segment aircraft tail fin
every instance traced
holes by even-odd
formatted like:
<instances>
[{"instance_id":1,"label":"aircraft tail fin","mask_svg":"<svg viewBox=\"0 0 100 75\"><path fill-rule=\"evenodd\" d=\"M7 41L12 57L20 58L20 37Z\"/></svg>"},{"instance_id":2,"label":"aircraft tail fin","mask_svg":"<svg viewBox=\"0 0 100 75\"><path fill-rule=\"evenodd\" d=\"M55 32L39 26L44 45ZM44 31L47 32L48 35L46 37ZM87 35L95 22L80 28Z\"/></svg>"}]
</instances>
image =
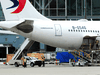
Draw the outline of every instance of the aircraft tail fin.
<instances>
[{"instance_id":1,"label":"aircraft tail fin","mask_svg":"<svg viewBox=\"0 0 100 75\"><path fill-rule=\"evenodd\" d=\"M0 0L3 11L5 18L6 21L19 20L23 18L31 18L38 19L47 20L51 20L47 18L40 14L33 6L29 1L30 0Z\"/></svg>"}]
</instances>

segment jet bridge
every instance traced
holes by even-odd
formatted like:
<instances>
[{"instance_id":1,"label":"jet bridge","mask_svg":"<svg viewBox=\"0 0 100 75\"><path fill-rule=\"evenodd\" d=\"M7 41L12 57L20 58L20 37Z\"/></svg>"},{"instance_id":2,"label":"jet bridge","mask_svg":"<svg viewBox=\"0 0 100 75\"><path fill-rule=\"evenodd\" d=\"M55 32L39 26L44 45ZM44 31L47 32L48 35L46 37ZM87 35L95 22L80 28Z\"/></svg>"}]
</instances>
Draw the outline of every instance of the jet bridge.
<instances>
[{"instance_id":1,"label":"jet bridge","mask_svg":"<svg viewBox=\"0 0 100 75\"><path fill-rule=\"evenodd\" d=\"M18 63L16 64L21 64L21 58L24 54L25 56L26 51L27 52L34 42L35 41L28 39L30 38L27 38L20 47L17 51L12 58L8 63L9 64L13 64Z\"/></svg>"}]
</instances>

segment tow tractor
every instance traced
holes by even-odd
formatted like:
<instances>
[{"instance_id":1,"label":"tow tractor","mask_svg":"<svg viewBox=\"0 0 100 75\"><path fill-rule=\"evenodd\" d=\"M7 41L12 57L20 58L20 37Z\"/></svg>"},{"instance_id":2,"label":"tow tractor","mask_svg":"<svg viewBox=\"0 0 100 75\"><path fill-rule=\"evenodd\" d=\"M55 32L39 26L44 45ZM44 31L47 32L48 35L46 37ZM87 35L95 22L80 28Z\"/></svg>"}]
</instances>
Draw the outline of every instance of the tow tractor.
<instances>
[{"instance_id":1,"label":"tow tractor","mask_svg":"<svg viewBox=\"0 0 100 75\"><path fill-rule=\"evenodd\" d=\"M26 64L32 66L30 67L34 67L34 65L38 65L40 68L42 64L42 61L37 58L34 57L24 56L27 61Z\"/></svg>"},{"instance_id":2,"label":"tow tractor","mask_svg":"<svg viewBox=\"0 0 100 75\"><path fill-rule=\"evenodd\" d=\"M76 61L78 62L73 61L73 59L69 59L69 64L73 66L73 67L76 66L84 66L88 63L85 61L81 61L83 60Z\"/></svg>"}]
</instances>

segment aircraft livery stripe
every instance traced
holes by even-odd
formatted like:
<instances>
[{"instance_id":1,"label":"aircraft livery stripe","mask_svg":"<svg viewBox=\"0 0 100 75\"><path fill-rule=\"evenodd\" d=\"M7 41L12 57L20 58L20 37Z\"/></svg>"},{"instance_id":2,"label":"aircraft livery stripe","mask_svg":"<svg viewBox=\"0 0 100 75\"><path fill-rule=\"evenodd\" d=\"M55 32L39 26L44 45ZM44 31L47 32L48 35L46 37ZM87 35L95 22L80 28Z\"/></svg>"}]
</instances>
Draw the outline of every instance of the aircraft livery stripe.
<instances>
[{"instance_id":1,"label":"aircraft livery stripe","mask_svg":"<svg viewBox=\"0 0 100 75\"><path fill-rule=\"evenodd\" d=\"M13 12L11 13L20 13L23 9L25 5L26 1L27 0L19 0L19 5L17 9Z\"/></svg>"}]
</instances>

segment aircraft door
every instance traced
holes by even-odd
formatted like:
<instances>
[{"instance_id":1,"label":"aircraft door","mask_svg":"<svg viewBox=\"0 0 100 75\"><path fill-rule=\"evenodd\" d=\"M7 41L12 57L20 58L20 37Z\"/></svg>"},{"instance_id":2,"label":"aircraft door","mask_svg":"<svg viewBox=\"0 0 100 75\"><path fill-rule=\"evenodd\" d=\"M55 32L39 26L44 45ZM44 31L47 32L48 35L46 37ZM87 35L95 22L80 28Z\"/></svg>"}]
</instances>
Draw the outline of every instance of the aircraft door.
<instances>
[{"instance_id":1,"label":"aircraft door","mask_svg":"<svg viewBox=\"0 0 100 75\"><path fill-rule=\"evenodd\" d=\"M55 26L55 36L62 36L62 31L61 26L62 25L58 24L53 25Z\"/></svg>"}]
</instances>

